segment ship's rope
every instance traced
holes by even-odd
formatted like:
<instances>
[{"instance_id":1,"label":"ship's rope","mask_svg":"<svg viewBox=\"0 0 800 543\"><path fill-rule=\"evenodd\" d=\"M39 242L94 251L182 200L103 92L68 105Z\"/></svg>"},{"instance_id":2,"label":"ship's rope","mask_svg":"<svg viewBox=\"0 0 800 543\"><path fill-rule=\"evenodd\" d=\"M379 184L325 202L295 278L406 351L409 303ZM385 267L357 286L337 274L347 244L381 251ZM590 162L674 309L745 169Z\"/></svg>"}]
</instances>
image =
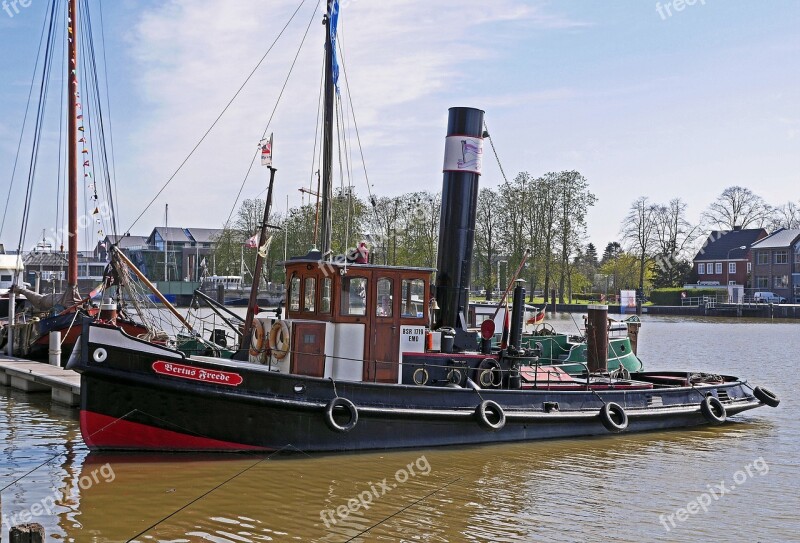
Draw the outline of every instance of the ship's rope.
<instances>
[{"instance_id":1,"label":"ship's rope","mask_svg":"<svg viewBox=\"0 0 800 543\"><path fill-rule=\"evenodd\" d=\"M502 176L507 186L508 184L508 180L505 173L498 155L490 132L489 131L488 126L484 120L484 128L488 135L489 142L496 160Z\"/></svg>"},{"instance_id":2,"label":"ship's rope","mask_svg":"<svg viewBox=\"0 0 800 543\"><path fill-rule=\"evenodd\" d=\"M261 137L262 142L266 138L273 119L284 93L310 29L319 7L320 0L318 2L309 21L302 39L294 57L289 70ZM238 191L228 217L225 223L226 227L229 224L238 203L243 189L258 157L261 149L257 149L252 158ZM306 1L303 0L300 5L292 16L292 19Z\"/></svg>"},{"instance_id":3,"label":"ship's rope","mask_svg":"<svg viewBox=\"0 0 800 543\"><path fill-rule=\"evenodd\" d=\"M134 227L183 168L219 122L261 66L282 36L301 8L305 4L306 0L302 0L299 4L267 50L225 106L222 111L215 119L199 140L160 189L143 210L126 230L129 231Z\"/></svg>"}]
</instances>

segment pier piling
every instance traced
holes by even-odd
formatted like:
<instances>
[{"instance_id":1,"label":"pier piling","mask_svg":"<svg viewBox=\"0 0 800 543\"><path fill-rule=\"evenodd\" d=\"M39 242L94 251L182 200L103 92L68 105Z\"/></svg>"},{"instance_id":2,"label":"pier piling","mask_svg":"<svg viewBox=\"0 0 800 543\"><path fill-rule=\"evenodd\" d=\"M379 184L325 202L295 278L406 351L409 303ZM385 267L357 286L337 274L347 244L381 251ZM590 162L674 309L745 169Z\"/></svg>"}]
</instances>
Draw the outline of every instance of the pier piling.
<instances>
[{"instance_id":1,"label":"pier piling","mask_svg":"<svg viewBox=\"0 0 800 543\"><path fill-rule=\"evenodd\" d=\"M44 543L45 539L45 529L39 524L32 523L16 526L11 528L9 534L9 539L10 543Z\"/></svg>"}]
</instances>

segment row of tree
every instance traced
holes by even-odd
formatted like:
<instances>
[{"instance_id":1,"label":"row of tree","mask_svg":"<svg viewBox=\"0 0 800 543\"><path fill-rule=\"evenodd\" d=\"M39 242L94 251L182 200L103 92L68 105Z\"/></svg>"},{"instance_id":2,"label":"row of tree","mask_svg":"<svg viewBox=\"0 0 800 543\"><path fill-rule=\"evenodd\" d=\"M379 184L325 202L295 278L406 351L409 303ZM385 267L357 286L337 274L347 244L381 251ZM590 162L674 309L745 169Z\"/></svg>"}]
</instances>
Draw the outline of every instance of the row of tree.
<instances>
[{"instance_id":1,"label":"row of tree","mask_svg":"<svg viewBox=\"0 0 800 543\"><path fill-rule=\"evenodd\" d=\"M620 289L679 286L693 280L690 258L711 229L727 230L735 227L800 228L800 206L792 202L774 207L744 187L729 187L705 210L701 224L693 224L686 218L687 204L679 197L662 204L641 196L634 201L622 223L619 241L610 241L600 256L594 244L585 244L588 211L597 201L585 177L576 171L561 171L535 177L524 171L495 189L481 188L478 199L472 281L473 289L484 290L490 300L499 280L507 281L518 268L531 295L540 291L548 302L553 290L562 304L578 293L612 293ZM370 195L366 201L349 188L336 191L332 203L333 250L340 255L366 239L375 264L432 267L436 266L441 201L439 193L415 192L392 197ZM318 211L314 202L271 215L272 237L265 268L264 281L284 282L283 268L278 263L286 257L302 255L319 244ZM243 256L246 271L252 267L257 249L243 247L259 228L264 206L263 200L244 200L233 223L226 226L216 244L215 257L218 273L238 274Z\"/></svg>"}]
</instances>

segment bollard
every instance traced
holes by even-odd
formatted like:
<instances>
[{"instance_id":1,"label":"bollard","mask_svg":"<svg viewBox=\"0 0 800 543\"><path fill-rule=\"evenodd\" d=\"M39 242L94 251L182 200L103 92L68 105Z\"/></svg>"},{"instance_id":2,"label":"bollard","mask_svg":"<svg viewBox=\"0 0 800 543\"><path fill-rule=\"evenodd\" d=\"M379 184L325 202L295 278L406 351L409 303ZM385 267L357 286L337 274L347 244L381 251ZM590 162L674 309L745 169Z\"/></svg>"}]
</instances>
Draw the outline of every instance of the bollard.
<instances>
[{"instance_id":1,"label":"bollard","mask_svg":"<svg viewBox=\"0 0 800 543\"><path fill-rule=\"evenodd\" d=\"M51 331L49 334L49 364L61 368L61 356L62 352L61 347L61 331Z\"/></svg>"},{"instance_id":2,"label":"bollard","mask_svg":"<svg viewBox=\"0 0 800 543\"><path fill-rule=\"evenodd\" d=\"M25 524L11 528L9 534L9 543L44 543L45 539L45 532L43 527L38 524Z\"/></svg>"}]
</instances>

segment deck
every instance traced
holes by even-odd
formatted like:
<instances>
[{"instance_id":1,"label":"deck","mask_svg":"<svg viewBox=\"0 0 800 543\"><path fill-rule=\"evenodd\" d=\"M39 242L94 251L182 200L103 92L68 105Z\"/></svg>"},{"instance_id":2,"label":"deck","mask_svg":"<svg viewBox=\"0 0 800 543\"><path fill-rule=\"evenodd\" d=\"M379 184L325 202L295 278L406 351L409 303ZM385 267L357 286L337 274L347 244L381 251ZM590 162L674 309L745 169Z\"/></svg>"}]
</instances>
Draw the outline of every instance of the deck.
<instances>
[{"instance_id":1,"label":"deck","mask_svg":"<svg viewBox=\"0 0 800 543\"><path fill-rule=\"evenodd\" d=\"M37 392L41 393L50 392L53 402L72 407L79 405L80 399L80 375L72 370L67 370L41 362L36 362L18 358L13 358L0 354L0 385L10 386L16 389L31 393Z\"/></svg>"}]
</instances>

